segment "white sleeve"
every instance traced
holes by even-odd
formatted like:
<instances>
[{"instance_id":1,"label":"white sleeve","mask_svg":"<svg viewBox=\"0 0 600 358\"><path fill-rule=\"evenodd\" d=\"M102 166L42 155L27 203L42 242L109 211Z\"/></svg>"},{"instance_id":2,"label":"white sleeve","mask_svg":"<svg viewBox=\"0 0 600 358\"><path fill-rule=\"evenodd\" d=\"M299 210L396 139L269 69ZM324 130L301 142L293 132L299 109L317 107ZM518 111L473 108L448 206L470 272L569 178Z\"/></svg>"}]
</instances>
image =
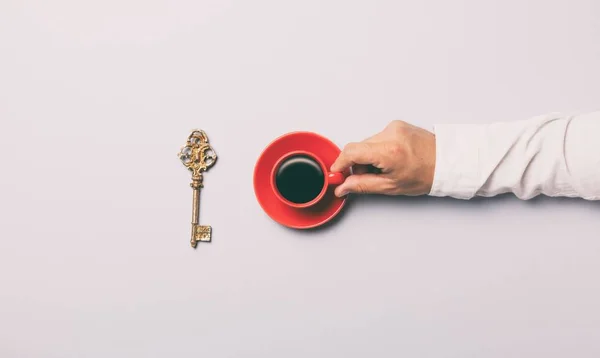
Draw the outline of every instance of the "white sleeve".
<instances>
[{"instance_id":1,"label":"white sleeve","mask_svg":"<svg viewBox=\"0 0 600 358\"><path fill-rule=\"evenodd\" d=\"M569 116L554 113L519 121L485 124L440 124L433 127L436 138L436 163L433 186L429 195L441 197L446 196L461 199L468 199L478 196L489 197L504 193L512 193L521 199L527 200L541 194L547 196L578 197L589 200L600 200L600 112Z\"/></svg>"}]
</instances>

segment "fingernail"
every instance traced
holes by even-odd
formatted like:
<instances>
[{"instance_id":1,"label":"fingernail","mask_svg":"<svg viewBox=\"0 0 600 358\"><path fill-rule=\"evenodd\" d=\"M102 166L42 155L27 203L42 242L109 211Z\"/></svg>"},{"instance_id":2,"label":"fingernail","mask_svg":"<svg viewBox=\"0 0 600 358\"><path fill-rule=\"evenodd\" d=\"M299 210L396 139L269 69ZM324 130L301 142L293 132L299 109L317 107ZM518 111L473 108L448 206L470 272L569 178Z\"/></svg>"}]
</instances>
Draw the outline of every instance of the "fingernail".
<instances>
[{"instance_id":1,"label":"fingernail","mask_svg":"<svg viewBox=\"0 0 600 358\"><path fill-rule=\"evenodd\" d=\"M344 190L342 191L336 196L341 197L342 197L348 194L348 191Z\"/></svg>"}]
</instances>

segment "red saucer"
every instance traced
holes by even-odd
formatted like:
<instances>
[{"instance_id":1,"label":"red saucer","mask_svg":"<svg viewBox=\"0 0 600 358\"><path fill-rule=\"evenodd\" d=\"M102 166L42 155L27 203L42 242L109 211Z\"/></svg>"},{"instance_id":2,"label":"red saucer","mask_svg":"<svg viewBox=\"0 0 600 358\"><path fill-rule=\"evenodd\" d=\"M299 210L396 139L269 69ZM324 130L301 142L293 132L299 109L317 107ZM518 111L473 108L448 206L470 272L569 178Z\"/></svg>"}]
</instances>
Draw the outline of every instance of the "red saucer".
<instances>
[{"instance_id":1,"label":"red saucer","mask_svg":"<svg viewBox=\"0 0 600 358\"><path fill-rule=\"evenodd\" d=\"M259 157L254 169L254 189L256 197L263 210L275 221L285 226L296 229L309 229L325 224L336 216L344 206L346 198L339 198L334 195L333 188L329 189L322 200L314 207L303 209L298 209L287 206L278 199L271 186L271 171L276 163L284 154L295 151L309 151L319 158L328 169L337 158L341 151L333 142L323 136L310 132L292 132L279 137L269 144Z\"/></svg>"}]
</instances>

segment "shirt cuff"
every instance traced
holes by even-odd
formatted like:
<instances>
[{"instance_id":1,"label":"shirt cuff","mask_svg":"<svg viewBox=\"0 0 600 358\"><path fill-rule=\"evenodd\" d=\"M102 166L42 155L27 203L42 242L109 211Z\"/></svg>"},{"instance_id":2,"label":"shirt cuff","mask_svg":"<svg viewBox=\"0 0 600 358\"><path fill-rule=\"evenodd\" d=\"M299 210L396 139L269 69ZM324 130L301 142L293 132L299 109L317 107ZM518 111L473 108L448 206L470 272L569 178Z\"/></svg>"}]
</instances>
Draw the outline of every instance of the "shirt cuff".
<instances>
[{"instance_id":1,"label":"shirt cuff","mask_svg":"<svg viewBox=\"0 0 600 358\"><path fill-rule=\"evenodd\" d=\"M479 151L480 147L479 140L482 136L483 127L479 125L453 124L436 124L433 129L436 139L436 160L433 183L429 196L442 197L451 197L459 199L469 199L475 196L480 185Z\"/></svg>"}]
</instances>

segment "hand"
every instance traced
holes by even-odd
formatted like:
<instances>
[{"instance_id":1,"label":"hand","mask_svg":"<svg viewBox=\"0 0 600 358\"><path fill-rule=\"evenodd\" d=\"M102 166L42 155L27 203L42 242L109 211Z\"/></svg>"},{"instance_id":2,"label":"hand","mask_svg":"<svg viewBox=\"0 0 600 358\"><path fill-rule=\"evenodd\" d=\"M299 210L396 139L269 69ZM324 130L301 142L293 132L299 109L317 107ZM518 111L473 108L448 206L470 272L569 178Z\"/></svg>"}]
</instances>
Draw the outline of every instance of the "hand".
<instances>
[{"instance_id":1,"label":"hand","mask_svg":"<svg viewBox=\"0 0 600 358\"><path fill-rule=\"evenodd\" d=\"M347 144L331 168L331 172L340 172L352 167L353 174L347 177L345 181L335 189L335 195L340 197L350 193L366 193L415 196L428 194L431 190L434 176L436 155L436 142L434 134L423 129L401 121L393 121L381 132L361 142Z\"/></svg>"}]
</instances>

